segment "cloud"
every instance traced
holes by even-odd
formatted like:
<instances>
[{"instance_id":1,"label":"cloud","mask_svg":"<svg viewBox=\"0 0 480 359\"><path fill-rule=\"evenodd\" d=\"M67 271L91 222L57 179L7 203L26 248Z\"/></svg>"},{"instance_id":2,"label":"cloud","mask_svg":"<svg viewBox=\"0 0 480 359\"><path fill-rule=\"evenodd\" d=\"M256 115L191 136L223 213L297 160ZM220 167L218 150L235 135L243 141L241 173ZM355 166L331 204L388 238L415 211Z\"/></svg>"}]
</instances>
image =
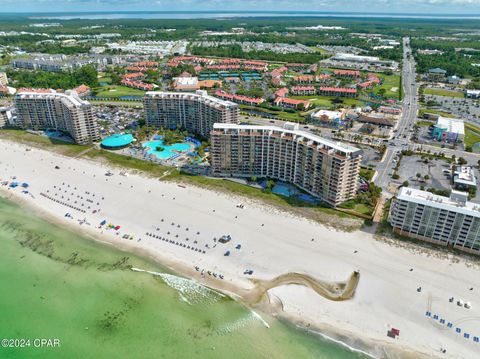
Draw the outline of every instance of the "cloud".
<instances>
[{"instance_id":1,"label":"cloud","mask_svg":"<svg viewBox=\"0 0 480 359\"><path fill-rule=\"evenodd\" d=\"M345 11L352 12L357 11L374 12L451 12L480 13L480 0L296 0L170 0L156 0L150 1L140 0L17 0L0 0L0 12L18 11L22 12L37 11L107 11L162 11L189 10L193 11L212 10L226 11L239 10L274 10L279 11L283 10L314 11Z\"/></svg>"}]
</instances>

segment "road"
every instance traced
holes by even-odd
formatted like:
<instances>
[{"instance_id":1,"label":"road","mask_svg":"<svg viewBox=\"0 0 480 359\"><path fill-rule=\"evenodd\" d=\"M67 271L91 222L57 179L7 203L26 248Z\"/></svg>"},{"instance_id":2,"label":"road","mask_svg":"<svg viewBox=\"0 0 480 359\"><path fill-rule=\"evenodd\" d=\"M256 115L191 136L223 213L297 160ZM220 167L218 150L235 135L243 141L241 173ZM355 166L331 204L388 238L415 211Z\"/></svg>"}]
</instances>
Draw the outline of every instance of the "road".
<instances>
[{"instance_id":1,"label":"road","mask_svg":"<svg viewBox=\"0 0 480 359\"><path fill-rule=\"evenodd\" d=\"M387 193L386 191L391 179L390 175L393 171L393 167L395 166L394 159L397 153L407 146L411 144L410 139L410 133L417 119L418 105L418 85L416 82L416 67L414 59L412 55L409 38L403 38L403 61L402 76L404 93L402 114L395 132L391 140L387 145L387 149L382 162L377 165L377 175L375 179L375 184L381 187Z\"/></svg>"}]
</instances>

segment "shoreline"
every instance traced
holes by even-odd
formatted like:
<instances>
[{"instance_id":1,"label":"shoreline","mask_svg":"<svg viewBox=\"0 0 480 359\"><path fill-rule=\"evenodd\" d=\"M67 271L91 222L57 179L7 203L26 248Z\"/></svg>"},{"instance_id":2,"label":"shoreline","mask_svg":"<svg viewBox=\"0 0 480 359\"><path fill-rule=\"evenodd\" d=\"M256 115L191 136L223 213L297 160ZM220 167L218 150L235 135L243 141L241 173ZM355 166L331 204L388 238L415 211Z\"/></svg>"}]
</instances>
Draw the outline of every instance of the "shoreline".
<instances>
[{"instance_id":1,"label":"shoreline","mask_svg":"<svg viewBox=\"0 0 480 359\"><path fill-rule=\"evenodd\" d=\"M280 248L272 253L270 244L248 239L249 232L254 237L259 230L255 229L245 232L249 228L242 228L236 235L246 234L242 242L248 246L258 245L251 252L265 251L259 255L260 261L252 261L251 257L239 258L237 263L232 263L220 253L200 257L196 254L186 255L172 251L170 247L163 246L161 251L154 248L161 248L156 242L149 247L136 241L125 241L111 232L100 233L95 227L82 226L61 216L65 209L55 207L46 200L37 200L39 195L34 201L15 190L11 190L1 187L2 196L20 205L32 209L34 213L54 224L75 231L80 231L83 236L105 245L111 245L121 250L145 257L173 272L196 281L201 284L225 294L249 308L263 312L287 321L295 326L318 335L326 336L334 341L339 341L352 348L372 354L379 358L419 358L440 357L433 350L420 347L413 342L403 340L399 342L383 339L377 334L373 334L370 329L363 330L357 326L365 319L359 314L355 314L359 309L357 303L369 295L364 278L360 279L358 291L352 301L348 300L337 305L320 297L308 287L300 287L295 283L271 289L260 303L252 307L249 303L242 300L242 293L253 290L254 286L249 277L240 277L238 270L239 265L256 267L254 278L262 281L277 277L275 268L284 261L283 253L293 248L291 241L298 239L288 237L285 242L279 240L275 242ZM406 261L404 257L415 255L404 249L392 248L376 240L369 234L357 232L352 234L343 233L296 216L290 213L285 213L267 205L263 205L247 199L249 210L253 212L246 220L249 224L260 216L267 225L278 224L276 218L281 217L281 221L288 222L288 228L300 228L299 225L312 227L326 236L320 240L326 242L321 250L311 254L305 251L309 243L303 243L297 253L307 257L315 263L322 257L325 261L334 251L336 243L331 243L332 235L342 241L359 247L362 252L370 249L363 241L369 241L368 246L393 256L394 260ZM168 194L178 196L177 200L184 200L183 195L187 195L187 202L179 204L180 211L173 207L176 203L170 200L165 213L176 213L173 218L182 217L182 211L185 218L198 224L204 224L202 220L211 217L203 207L195 213L203 217L195 222L195 218L185 217L185 211L192 205L191 198L206 196L208 203L215 203L216 208L224 209L219 216L216 224L219 225L225 221L227 226L233 226L232 220L223 217L226 211L237 211L228 207L222 207L226 202L230 206L242 198L236 194L227 195L189 186L187 190L179 188L170 183L163 183L135 175L120 180L132 183L132 189L148 181L149 185L165 188ZM194 268L194 262L216 271L220 261L224 267L226 280L206 276L202 278ZM339 278L346 277L346 272L326 271L319 268L311 276L327 283L338 282ZM83 169L93 169L102 172L111 167L88 161L63 157L62 160L70 164L74 163ZM24 150L26 146L15 144L11 154L17 156L19 161L25 161L26 168L35 167L35 161L26 157ZM115 198L114 208L107 208L110 218L110 213L125 221L129 216L119 211L120 203L129 204L128 199L120 200ZM293 260L282 273L305 272L302 266L302 260L298 261ZM35 153L42 157L59 160L60 155L50 153L43 150L35 149ZM143 195L139 192L131 194L139 200L149 201L150 194ZM336 318L343 310L352 316L352 321ZM281 236L282 227L271 229L273 236ZM352 269L359 266L354 264L356 257L349 255L353 258L346 261ZM368 287L375 288L376 284L370 283L371 272L368 272ZM346 260L346 252L338 254L338 260ZM151 211L144 207L144 217L149 216ZM116 192L108 184L100 187ZM79 184L86 182L81 178L73 179ZM158 197L161 202L167 201L162 193L162 198ZM267 235L263 240L276 240ZM99 186L104 178L96 178ZM42 178L44 185L49 182L47 178ZM423 254L417 254L417 259L422 259ZM438 259L429 259L437 265ZM265 257L265 253L270 253L271 258ZM143 193L147 193L146 188L142 188ZM153 218L158 218L156 214L152 214ZM129 224L121 222L123 227ZM362 274L365 269L362 262ZM136 212L133 208L130 215ZM43 169L39 167L32 171ZM318 305L326 307L319 309ZM19 149L24 151L15 153ZM61 165L62 169L68 165ZM102 207L102 212L107 211ZM120 179L116 175L115 180ZM140 191L136 189L130 192ZM142 240L146 240L142 234ZM401 309L398 315L402 315ZM35 180L40 179L39 175Z\"/></svg>"},{"instance_id":2,"label":"shoreline","mask_svg":"<svg viewBox=\"0 0 480 359\"><path fill-rule=\"evenodd\" d=\"M319 336L326 340L342 346L353 352L359 353L375 359L384 358L370 353L369 350L378 346L371 344L356 336L354 342L360 341L362 345L360 348L352 346L354 344L340 340L346 338L348 334L354 334L345 332L338 328L327 328L327 326L313 325L300 318L289 315L282 310L271 305L269 294L253 307L243 300L242 296L238 294L239 286L235 288L217 285L218 281L211 277L205 277L203 281L194 275L198 272L193 271L183 263L173 261L165 257L161 257L145 250L129 246L125 246L99 235L94 231L89 231L87 227L82 227L79 234L86 240L93 241L100 245L113 247L127 253L132 253L153 262L157 265L172 272L176 275L189 279L229 297L241 305L246 307L250 310L256 310L263 314L267 314L284 321L300 330ZM48 212L44 209L26 200L17 193L8 191L4 187L0 187L0 196L6 200L16 204L31 211L38 217L52 224L69 231L77 231L78 227L67 221L63 221L54 215ZM430 356L420 357L416 354L410 358L431 358ZM399 354L406 354L404 350L395 348ZM137 272L146 272L143 270L139 270L135 268ZM403 355L402 358L408 358Z\"/></svg>"}]
</instances>

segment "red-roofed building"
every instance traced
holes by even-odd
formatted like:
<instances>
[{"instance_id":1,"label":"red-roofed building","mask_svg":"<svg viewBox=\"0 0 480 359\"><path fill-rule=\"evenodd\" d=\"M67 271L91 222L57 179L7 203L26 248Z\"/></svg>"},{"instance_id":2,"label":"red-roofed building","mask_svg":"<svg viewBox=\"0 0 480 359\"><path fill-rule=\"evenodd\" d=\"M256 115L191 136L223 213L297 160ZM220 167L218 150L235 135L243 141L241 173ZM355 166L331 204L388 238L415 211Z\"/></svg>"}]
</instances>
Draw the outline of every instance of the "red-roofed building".
<instances>
[{"instance_id":1,"label":"red-roofed building","mask_svg":"<svg viewBox=\"0 0 480 359\"><path fill-rule=\"evenodd\" d=\"M339 77L343 77L356 78L360 77L360 71L356 70L334 70L334 75Z\"/></svg>"},{"instance_id":2,"label":"red-roofed building","mask_svg":"<svg viewBox=\"0 0 480 359\"><path fill-rule=\"evenodd\" d=\"M133 88L139 89L145 91L151 91L154 89L154 85L152 84L148 84L141 81L137 81L133 80L123 79L121 82L122 85Z\"/></svg>"},{"instance_id":3,"label":"red-roofed building","mask_svg":"<svg viewBox=\"0 0 480 359\"><path fill-rule=\"evenodd\" d=\"M391 107L382 106L378 108L378 111L382 113L390 114L395 115L399 115L401 111L400 109Z\"/></svg>"},{"instance_id":4,"label":"red-roofed building","mask_svg":"<svg viewBox=\"0 0 480 359\"><path fill-rule=\"evenodd\" d=\"M315 87L311 86L295 86L290 90L292 90L292 94L295 95L300 96L313 95L317 92L316 91Z\"/></svg>"},{"instance_id":5,"label":"red-roofed building","mask_svg":"<svg viewBox=\"0 0 480 359\"><path fill-rule=\"evenodd\" d=\"M218 90L215 92L215 96L223 99L247 105L256 106L264 102L265 100L266 99L260 98L254 98L246 96L234 94L227 93L222 90Z\"/></svg>"},{"instance_id":6,"label":"red-roofed building","mask_svg":"<svg viewBox=\"0 0 480 359\"><path fill-rule=\"evenodd\" d=\"M159 64L158 62L152 61L139 61L141 62L136 62L131 65L134 66L139 67L152 68L157 68Z\"/></svg>"},{"instance_id":7,"label":"red-roofed building","mask_svg":"<svg viewBox=\"0 0 480 359\"><path fill-rule=\"evenodd\" d=\"M330 78L331 80L331 75L327 74L320 74L315 77L315 81L317 82L324 83L328 81Z\"/></svg>"},{"instance_id":8,"label":"red-roofed building","mask_svg":"<svg viewBox=\"0 0 480 359\"><path fill-rule=\"evenodd\" d=\"M89 95L91 92L91 88L83 84L77 87L78 88L73 89L80 97Z\"/></svg>"},{"instance_id":9,"label":"red-roofed building","mask_svg":"<svg viewBox=\"0 0 480 359\"><path fill-rule=\"evenodd\" d=\"M279 97L287 97L287 96L289 92L288 88L284 87L279 89L275 92L275 96L278 98Z\"/></svg>"},{"instance_id":10,"label":"red-roofed building","mask_svg":"<svg viewBox=\"0 0 480 359\"><path fill-rule=\"evenodd\" d=\"M314 82L315 78L313 75L301 75L299 76L294 76L293 79L296 83L305 84L309 84Z\"/></svg>"},{"instance_id":11,"label":"red-roofed building","mask_svg":"<svg viewBox=\"0 0 480 359\"><path fill-rule=\"evenodd\" d=\"M375 86L376 84L372 81L365 81L367 82L358 83L357 86L358 87L362 89L371 88Z\"/></svg>"},{"instance_id":12,"label":"red-roofed building","mask_svg":"<svg viewBox=\"0 0 480 359\"><path fill-rule=\"evenodd\" d=\"M356 97L358 91L354 88L350 88L330 87L320 87L318 91L319 95L325 96L344 97Z\"/></svg>"},{"instance_id":13,"label":"red-roofed building","mask_svg":"<svg viewBox=\"0 0 480 359\"><path fill-rule=\"evenodd\" d=\"M367 80L370 81L371 81L377 84L380 84L381 82L380 78L375 74L370 73L369 75L368 73Z\"/></svg>"},{"instance_id":14,"label":"red-roofed building","mask_svg":"<svg viewBox=\"0 0 480 359\"><path fill-rule=\"evenodd\" d=\"M140 72L135 72L137 73L131 73L123 75L122 78L124 80L135 80L146 77L145 76L144 73Z\"/></svg>"},{"instance_id":15,"label":"red-roofed building","mask_svg":"<svg viewBox=\"0 0 480 359\"><path fill-rule=\"evenodd\" d=\"M309 101L301 100L297 100L288 98L284 98L278 97L274 102L276 106L279 106L285 108L293 108L297 109L303 106L304 109L308 109L310 107L310 103Z\"/></svg>"}]
</instances>

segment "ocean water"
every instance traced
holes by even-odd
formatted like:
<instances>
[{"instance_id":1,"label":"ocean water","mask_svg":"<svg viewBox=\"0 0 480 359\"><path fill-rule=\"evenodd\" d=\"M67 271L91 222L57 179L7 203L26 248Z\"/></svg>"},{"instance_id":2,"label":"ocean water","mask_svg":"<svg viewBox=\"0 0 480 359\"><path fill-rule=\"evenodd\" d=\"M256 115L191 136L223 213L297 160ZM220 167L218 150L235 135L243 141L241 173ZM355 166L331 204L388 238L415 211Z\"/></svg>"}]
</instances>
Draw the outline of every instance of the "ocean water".
<instances>
[{"instance_id":1,"label":"ocean water","mask_svg":"<svg viewBox=\"0 0 480 359\"><path fill-rule=\"evenodd\" d=\"M365 357L342 346L324 340L319 336L302 331L266 315L262 315L240 305L228 297L190 280L166 271L153 262L94 242L51 224L10 202L0 199L0 306L1 310L0 339L30 339L30 345L22 348L0 348L0 358L71 358L275 358L353 359ZM60 347L35 347L35 338L59 339Z\"/></svg>"},{"instance_id":2,"label":"ocean water","mask_svg":"<svg viewBox=\"0 0 480 359\"><path fill-rule=\"evenodd\" d=\"M374 12L370 13L362 12L340 12L308 11L107 11L105 12L80 12L50 13L34 13L25 15L33 19L61 20L82 19L108 19L112 20L117 19L220 19L236 18L257 17L307 17L330 18L384 18L429 19L480 19L479 13L469 14L444 14L440 13L436 14L426 13L388 13Z\"/></svg>"}]
</instances>

